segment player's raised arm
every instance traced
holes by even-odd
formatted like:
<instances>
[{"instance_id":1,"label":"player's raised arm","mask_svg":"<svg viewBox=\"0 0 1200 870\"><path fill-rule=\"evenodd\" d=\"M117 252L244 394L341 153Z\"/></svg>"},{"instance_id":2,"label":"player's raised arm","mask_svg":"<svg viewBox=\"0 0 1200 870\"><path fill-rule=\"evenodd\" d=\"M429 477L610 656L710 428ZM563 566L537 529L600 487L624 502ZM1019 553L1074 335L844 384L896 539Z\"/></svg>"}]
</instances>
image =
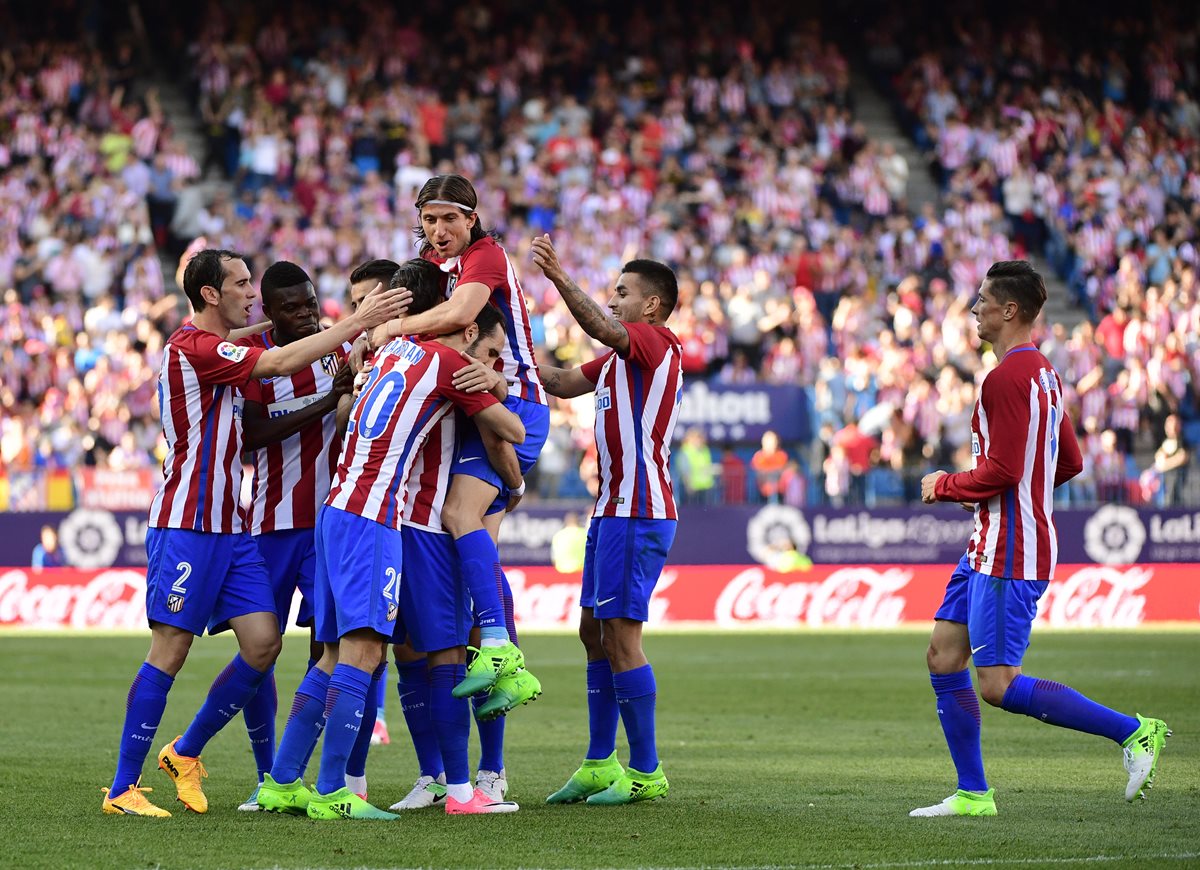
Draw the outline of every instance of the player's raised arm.
<instances>
[{"instance_id":1,"label":"player's raised arm","mask_svg":"<svg viewBox=\"0 0 1200 870\"><path fill-rule=\"evenodd\" d=\"M343 343L352 341L365 329L371 329L392 318L403 314L411 295L404 288L390 289L379 284L363 300L356 311L331 327L283 346L270 349L259 357L251 374L255 379L291 374L339 348Z\"/></svg>"},{"instance_id":2,"label":"player's raised arm","mask_svg":"<svg viewBox=\"0 0 1200 870\"><path fill-rule=\"evenodd\" d=\"M323 397L299 410L272 418L260 402L247 397L243 413L243 426L244 450L250 452L282 441L301 430L310 423L340 409L342 397L348 397L353 385L353 378L348 364L344 362L334 377L332 390ZM348 420L348 408L346 414Z\"/></svg>"},{"instance_id":3,"label":"player's raised arm","mask_svg":"<svg viewBox=\"0 0 1200 870\"><path fill-rule=\"evenodd\" d=\"M447 334L462 329L473 321L490 297L491 289L485 284L477 282L456 285L449 299L420 314L407 317L392 318L378 327L372 337L372 345L377 348L391 339L402 335Z\"/></svg>"},{"instance_id":4,"label":"player's raised arm","mask_svg":"<svg viewBox=\"0 0 1200 870\"><path fill-rule=\"evenodd\" d=\"M550 237L546 234L532 241L532 258L558 290L564 302L582 328L589 336L625 356L629 349L629 336L625 325L616 319L605 314L602 308L576 285L567 275L560 262Z\"/></svg>"}]
</instances>

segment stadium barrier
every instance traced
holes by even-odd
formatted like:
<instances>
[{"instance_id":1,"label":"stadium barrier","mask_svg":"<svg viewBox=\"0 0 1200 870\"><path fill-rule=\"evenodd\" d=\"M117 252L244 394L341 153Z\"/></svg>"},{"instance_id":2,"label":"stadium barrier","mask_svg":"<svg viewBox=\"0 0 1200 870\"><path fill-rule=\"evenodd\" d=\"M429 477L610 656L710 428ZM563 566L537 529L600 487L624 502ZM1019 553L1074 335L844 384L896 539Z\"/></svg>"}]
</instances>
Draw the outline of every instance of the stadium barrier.
<instances>
[{"instance_id":1,"label":"stadium barrier","mask_svg":"<svg viewBox=\"0 0 1200 870\"><path fill-rule=\"evenodd\" d=\"M667 566L651 601L651 624L699 624L713 627L812 628L885 628L928 623L941 600L950 566L928 564L901 566L814 566L808 570L780 573L757 566L735 565ZM1161 621L1200 622L1200 589L1192 565L1146 564L1133 566L1064 565L1040 603L1038 621L1044 625L1067 628L1129 628ZM101 570L0 568L0 628L55 629L143 629L145 625L145 570L119 567ZM538 565L507 570L514 592L517 622L523 629L568 628L576 625L580 577Z\"/></svg>"},{"instance_id":2,"label":"stadium barrier","mask_svg":"<svg viewBox=\"0 0 1200 870\"><path fill-rule=\"evenodd\" d=\"M777 558L791 549L819 565L957 564L973 531L973 518L956 506L855 508L797 508L785 505L732 506L710 507L685 505L680 508L680 525L670 557L678 565L779 565ZM1066 564L1200 563L1200 511L1107 505L1089 509L1058 509L1054 515L1059 537L1059 561ZM67 511L0 514L0 565L28 565L45 524L57 530L61 553L60 564L78 568L145 567L146 511L93 506ZM506 519L501 531L501 557L506 565L550 566L552 538L563 528L566 506L523 505ZM574 513L586 515L591 505L574 506Z\"/></svg>"}]
</instances>

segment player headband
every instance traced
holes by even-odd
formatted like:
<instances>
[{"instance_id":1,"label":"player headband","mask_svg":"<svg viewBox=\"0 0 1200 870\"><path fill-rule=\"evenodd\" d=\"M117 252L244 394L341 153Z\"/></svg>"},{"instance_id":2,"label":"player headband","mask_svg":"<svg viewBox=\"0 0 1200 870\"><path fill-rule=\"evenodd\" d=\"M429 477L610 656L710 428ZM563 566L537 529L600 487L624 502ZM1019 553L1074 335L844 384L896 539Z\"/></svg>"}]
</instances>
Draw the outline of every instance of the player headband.
<instances>
[{"instance_id":1,"label":"player headband","mask_svg":"<svg viewBox=\"0 0 1200 870\"><path fill-rule=\"evenodd\" d=\"M434 204L441 205L446 205L456 207L466 212L470 213L477 210L473 207L459 202L437 199L429 200L422 204L422 206Z\"/></svg>"}]
</instances>

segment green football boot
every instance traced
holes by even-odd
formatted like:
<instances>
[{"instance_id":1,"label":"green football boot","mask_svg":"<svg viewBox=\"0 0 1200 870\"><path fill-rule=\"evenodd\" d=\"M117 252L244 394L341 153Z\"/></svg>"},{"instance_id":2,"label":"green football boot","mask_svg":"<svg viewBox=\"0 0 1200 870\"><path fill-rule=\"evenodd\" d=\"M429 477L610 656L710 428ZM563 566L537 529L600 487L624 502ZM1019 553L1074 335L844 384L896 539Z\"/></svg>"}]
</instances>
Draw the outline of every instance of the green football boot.
<instances>
[{"instance_id":1,"label":"green football boot","mask_svg":"<svg viewBox=\"0 0 1200 870\"><path fill-rule=\"evenodd\" d=\"M550 804L563 804L580 802L591 796L607 789L625 774L625 770L618 761L615 751L608 757L600 760L585 759L579 769L574 772L563 787L547 797L546 802Z\"/></svg>"},{"instance_id":2,"label":"green football boot","mask_svg":"<svg viewBox=\"0 0 1200 870\"><path fill-rule=\"evenodd\" d=\"M479 648L468 648L476 654L468 666L464 680L452 689L452 695L456 698L467 697L492 688L501 677L511 675L524 666L523 652L510 642L500 646Z\"/></svg>"},{"instance_id":3,"label":"green football boot","mask_svg":"<svg viewBox=\"0 0 1200 870\"><path fill-rule=\"evenodd\" d=\"M668 796L669 784L664 774L660 763L653 772L647 773L630 768L618 779L605 789L588 797L586 802L590 805L615 806L651 800Z\"/></svg>"},{"instance_id":4,"label":"green football boot","mask_svg":"<svg viewBox=\"0 0 1200 870\"><path fill-rule=\"evenodd\" d=\"M284 784L278 783L268 774L264 774L264 779L257 790L257 805L261 811L300 815L305 815L312 793L299 778L293 782Z\"/></svg>"},{"instance_id":5,"label":"green football boot","mask_svg":"<svg viewBox=\"0 0 1200 870\"><path fill-rule=\"evenodd\" d=\"M982 793L960 790L939 803L931 806L914 809L909 813L909 817L983 816L994 816L998 814L994 798L994 788Z\"/></svg>"},{"instance_id":6,"label":"green football boot","mask_svg":"<svg viewBox=\"0 0 1200 870\"><path fill-rule=\"evenodd\" d=\"M1145 797L1144 791L1151 788L1156 772L1159 758L1164 747L1166 739L1172 733L1162 720L1144 718L1138 714L1139 728L1122 743L1125 768L1129 775L1125 796L1126 800L1132 802L1139 796Z\"/></svg>"},{"instance_id":7,"label":"green football boot","mask_svg":"<svg viewBox=\"0 0 1200 870\"><path fill-rule=\"evenodd\" d=\"M307 814L309 818L321 820L332 819L376 820L387 821L399 819L399 815L378 809L345 787L327 795L313 791L307 807Z\"/></svg>"},{"instance_id":8,"label":"green football boot","mask_svg":"<svg viewBox=\"0 0 1200 870\"><path fill-rule=\"evenodd\" d=\"M487 699L474 713L478 721L487 721L505 714L515 708L537 699L542 693L540 681L532 674L522 668L514 673L500 678L492 688Z\"/></svg>"}]
</instances>

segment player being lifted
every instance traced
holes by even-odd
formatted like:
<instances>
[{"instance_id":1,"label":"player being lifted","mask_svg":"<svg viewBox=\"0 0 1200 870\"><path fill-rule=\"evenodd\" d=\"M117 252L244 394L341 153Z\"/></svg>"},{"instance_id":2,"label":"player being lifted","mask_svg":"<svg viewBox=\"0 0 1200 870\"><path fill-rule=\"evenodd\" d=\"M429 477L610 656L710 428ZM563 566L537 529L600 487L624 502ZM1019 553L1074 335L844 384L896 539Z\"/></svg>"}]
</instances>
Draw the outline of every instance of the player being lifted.
<instances>
[{"instance_id":1,"label":"player being lifted","mask_svg":"<svg viewBox=\"0 0 1200 870\"><path fill-rule=\"evenodd\" d=\"M950 501L974 507L975 530L966 552L949 581L943 602L936 614L927 659L941 724L958 777L958 791L938 804L913 810L909 815L921 817L996 815L994 792L986 783L980 745L980 710L967 665L973 660L982 696L991 705L1047 723L1111 739L1123 748L1128 781L1124 797L1132 802L1152 780L1168 731L1162 720L1128 716L1098 704L1063 684L1024 675L1021 668L1039 601L1054 573L1057 557L1057 538L1052 515L1054 489L1082 471L1082 459L1074 430L1066 414L1060 376L1032 342L1031 329L1047 297L1044 281L1027 261L996 262L986 274L973 309L979 338L991 344L1000 364L985 377L970 425L975 468L952 475L938 470L922 479L923 502Z\"/></svg>"},{"instance_id":2,"label":"player being lifted","mask_svg":"<svg viewBox=\"0 0 1200 870\"><path fill-rule=\"evenodd\" d=\"M285 629L296 589L302 593L297 625L312 626L315 559L314 529L317 510L324 502L340 450L341 434L348 417L353 376L345 360L351 345L345 344L293 375L249 381L243 389L245 400L243 419L245 451L255 453L249 530L259 549L270 577L281 634ZM320 330L319 300L309 275L295 263L280 260L266 269L260 281L263 310L273 327L246 339L248 347L283 347ZM259 783L272 766L275 748L277 701L274 677L271 673L243 711L255 757ZM321 656L321 646L310 638L309 670ZM244 811L257 811L257 789L238 809Z\"/></svg>"},{"instance_id":3,"label":"player being lifted","mask_svg":"<svg viewBox=\"0 0 1200 870\"><path fill-rule=\"evenodd\" d=\"M208 740L246 705L267 675L282 647L273 594L261 554L244 529L238 499L241 484L242 400L238 392L251 379L293 374L337 349L360 332L402 312L399 291L381 288L353 315L330 329L272 349L246 347L230 341L231 331L245 326L256 294L246 264L237 253L209 249L190 257L182 284L195 312L192 321L172 334L165 347L159 381L160 404L168 454L164 461L164 481L151 506L147 536L147 614L152 634L150 650L128 692L116 774L101 806L105 813L162 816L170 814L150 802L139 785L141 770L164 710L168 693L196 635L233 629L240 651L212 684L207 697L188 729L159 752L159 765L175 782L178 796L187 808L203 814L209 805L200 785L206 773L199 757Z\"/></svg>"},{"instance_id":4,"label":"player being lifted","mask_svg":"<svg viewBox=\"0 0 1200 870\"><path fill-rule=\"evenodd\" d=\"M403 485L433 425L456 405L501 439L518 444L525 435L519 419L487 393L469 394L453 388L452 377L462 366L462 351L488 359L498 359L504 338L499 312L487 305L468 326L437 341L417 342L399 338L378 349L369 378L354 403L334 483L317 522L317 569L316 616L318 640L338 642L338 660L330 678L326 704L325 742L315 792L306 789L298 776L290 782L280 768L282 749L275 770L266 777L259 797L262 808L293 813L304 811L312 818L395 819L393 814L378 810L345 786L346 762L360 729L369 687L384 660L385 645L395 631L403 566L402 536L399 529L407 495ZM303 729L306 723L294 717L287 727ZM456 799L447 797L447 812L455 812Z\"/></svg>"},{"instance_id":5,"label":"player being lifted","mask_svg":"<svg viewBox=\"0 0 1200 870\"><path fill-rule=\"evenodd\" d=\"M676 532L677 516L670 473L670 445L678 413L682 386L681 343L664 324L678 301L677 279L669 267L651 260L633 260L624 265L608 303L610 317L565 274L548 235L533 241L532 258L553 283L585 333L611 349L580 368L565 370L542 365L542 377L548 393L566 399L594 391L596 399L595 435L598 454L599 480L597 500L587 537L582 584L579 635L586 652L590 741L584 762L563 787L546 799L550 803L626 804L666 796L669 787L657 754L655 735L656 683L642 646L643 625L649 614L649 602ZM615 745L618 717L623 721L630 748L629 768L624 770L616 758Z\"/></svg>"},{"instance_id":6,"label":"player being lifted","mask_svg":"<svg viewBox=\"0 0 1200 870\"><path fill-rule=\"evenodd\" d=\"M440 335L462 329L489 300L504 316L503 372L510 386L505 405L522 419L527 437L516 449L523 475L536 461L549 430L549 412L535 360L526 300L508 255L480 223L477 194L470 182L460 175L438 175L426 182L416 200L419 220L415 231L421 242L421 256L437 264L447 276L447 302L425 313L394 320L374 331L373 346L400 335ZM523 669L524 658L517 644L511 590L498 558L497 542L501 521L514 496L487 461L485 438L490 437L467 425L459 430L460 447L442 517L444 526L453 536L480 630L480 652L468 668L466 679L455 689L457 696L473 695L480 731L482 750L479 775L494 797L504 794L507 783L503 760L504 713L540 694L540 683Z\"/></svg>"}]
</instances>

